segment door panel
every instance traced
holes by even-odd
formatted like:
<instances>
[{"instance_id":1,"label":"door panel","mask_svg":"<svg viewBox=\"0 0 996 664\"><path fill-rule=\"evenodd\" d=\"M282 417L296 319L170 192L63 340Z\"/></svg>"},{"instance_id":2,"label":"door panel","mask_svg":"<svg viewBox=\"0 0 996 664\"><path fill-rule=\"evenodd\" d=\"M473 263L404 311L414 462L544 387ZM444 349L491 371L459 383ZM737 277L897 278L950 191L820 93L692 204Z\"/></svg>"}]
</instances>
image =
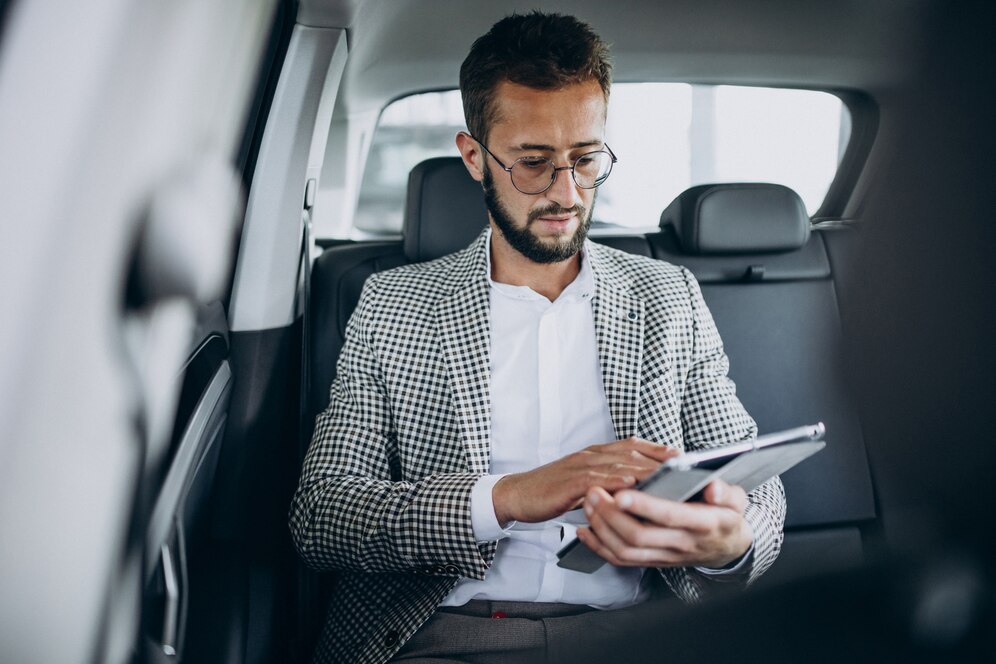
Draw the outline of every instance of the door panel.
<instances>
[{"instance_id":1,"label":"door panel","mask_svg":"<svg viewBox=\"0 0 996 664\"><path fill-rule=\"evenodd\" d=\"M186 641L199 627L187 620L203 596L196 582L203 577L198 571L206 563L210 549L209 506L231 395L231 370L227 359L221 359L184 423L149 520L145 542L142 653L147 662L176 662L184 659ZM188 366L185 388L196 384L202 373L216 361L225 345L217 335L204 342ZM179 415L186 416L182 397Z\"/></svg>"}]
</instances>

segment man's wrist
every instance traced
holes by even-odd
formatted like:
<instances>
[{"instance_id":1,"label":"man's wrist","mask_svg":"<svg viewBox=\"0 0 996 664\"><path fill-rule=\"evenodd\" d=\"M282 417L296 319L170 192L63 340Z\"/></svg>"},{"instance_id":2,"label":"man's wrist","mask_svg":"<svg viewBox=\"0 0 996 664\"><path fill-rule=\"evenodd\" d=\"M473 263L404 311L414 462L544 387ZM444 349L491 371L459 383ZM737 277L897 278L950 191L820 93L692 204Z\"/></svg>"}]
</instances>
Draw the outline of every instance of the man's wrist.
<instances>
[{"instance_id":1,"label":"man's wrist","mask_svg":"<svg viewBox=\"0 0 996 664\"><path fill-rule=\"evenodd\" d=\"M499 519L496 507L493 500L494 488L506 475L484 475L479 478L471 490L471 518L475 539L479 542L493 541L507 536L507 524Z\"/></svg>"},{"instance_id":2,"label":"man's wrist","mask_svg":"<svg viewBox=\"0 0 996 664\"><path fill-rule=\"evenodd\" d=\"M752 539L750 547L740 556L727 564L718 568L706 566L695 566L696 570L708 576L718 576L735 574L743 571L754 552L754 543Z\"/></svg>"},{"instance_id":3,"label":"man's wrist","mask_svg":"<svg viewBox=\"0 0 996 664\"><path fill-rule=\"evenodd\" d=\"M491 485L491 500L495 517L502 528L505 528L511 523L515 521L510 505L513 492L509 491L510 485L510 474L506 474L495 477L499 478Z\"/></svg>"}]
</instances>

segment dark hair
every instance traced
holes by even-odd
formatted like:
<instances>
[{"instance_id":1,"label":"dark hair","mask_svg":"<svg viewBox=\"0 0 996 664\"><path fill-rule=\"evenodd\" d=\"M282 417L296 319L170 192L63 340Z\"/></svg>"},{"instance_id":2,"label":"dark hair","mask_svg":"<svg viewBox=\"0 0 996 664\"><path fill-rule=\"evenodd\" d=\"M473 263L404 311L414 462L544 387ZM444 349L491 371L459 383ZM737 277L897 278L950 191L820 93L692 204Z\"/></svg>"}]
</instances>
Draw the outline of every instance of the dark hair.
<instances>
[{"instance_id":1,"label":"dark hair","mask_svg":"<svg viewBox=\"0 0 996 664\"><path fill-rule=\"evenodd\" d=\"M611 65L608 45L585 23L572 16L534 11L525 15L513 14L497 22L487 33L476 40L460 69L460 86L466 123L471 135L484 142L490 128L497 119L494 91L501 82L506 81L538 89L551 90L578 83L598 81L607 102L611 84Z\"/></svg>"}]
</instances>

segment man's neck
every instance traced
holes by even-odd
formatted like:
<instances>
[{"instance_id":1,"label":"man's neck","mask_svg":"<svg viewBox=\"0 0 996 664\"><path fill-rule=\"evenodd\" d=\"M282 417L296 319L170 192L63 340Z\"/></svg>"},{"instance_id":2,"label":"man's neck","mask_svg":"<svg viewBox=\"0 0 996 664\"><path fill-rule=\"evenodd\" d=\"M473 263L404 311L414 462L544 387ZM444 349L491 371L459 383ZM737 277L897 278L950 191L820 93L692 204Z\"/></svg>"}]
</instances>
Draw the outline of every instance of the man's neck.
<instances>
[{"instance_id":1,"label":"man's neck","mask_svg":"<svg viewBox=\"0 0 996 664\"><path fill-rule=\"evenodd\" d=\"M581 258L580 253L564 261L553 263L536 263L512 248L498 232L492 234L491 249L491 277L493 281L516 286L526 286L551 301L556 300L566 287L572 283L580 272Z\"/></svg>"}]
</instances>

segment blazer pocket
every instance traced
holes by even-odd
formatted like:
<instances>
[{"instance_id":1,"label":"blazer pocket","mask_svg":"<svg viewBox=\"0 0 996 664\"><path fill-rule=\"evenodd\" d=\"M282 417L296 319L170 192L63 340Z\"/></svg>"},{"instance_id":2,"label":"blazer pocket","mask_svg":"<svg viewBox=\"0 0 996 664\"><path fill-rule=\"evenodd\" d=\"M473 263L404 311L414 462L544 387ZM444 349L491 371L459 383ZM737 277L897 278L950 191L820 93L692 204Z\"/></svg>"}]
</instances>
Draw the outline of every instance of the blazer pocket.
<instances>
[{"instance_id":1,"label":"blazer pocket","mask_svg":"<svg viewBox=\"0 0 996 664\"><path fill-rule=\"evenodd\" d=\"M683 450L683 442L680 407L676 394L673 375L670 370L650 380L641 388L638 427L640 437Z\"/></svg>"}]
</instances>

